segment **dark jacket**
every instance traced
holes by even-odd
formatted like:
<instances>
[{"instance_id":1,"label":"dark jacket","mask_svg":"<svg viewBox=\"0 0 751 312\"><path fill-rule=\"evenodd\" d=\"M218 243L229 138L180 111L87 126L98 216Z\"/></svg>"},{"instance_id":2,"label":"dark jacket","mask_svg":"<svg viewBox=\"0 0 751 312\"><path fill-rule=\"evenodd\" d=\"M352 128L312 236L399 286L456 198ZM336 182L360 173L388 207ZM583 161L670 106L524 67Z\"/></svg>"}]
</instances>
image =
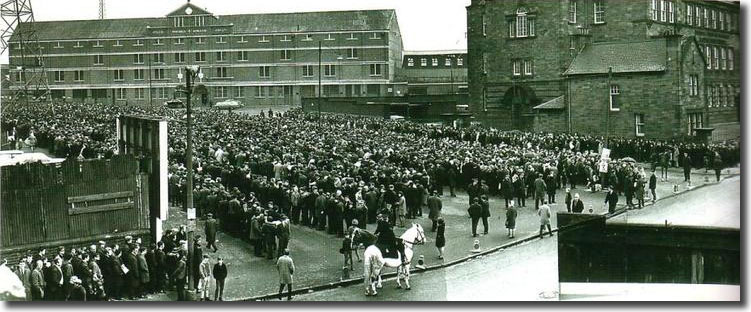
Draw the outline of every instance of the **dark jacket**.
<instances>
[{"instance_id":1,"label":"dark jacket","mask_svg":"<svg viewBox=\"0 0 751 312\"><path fill-rule=\"evenodd\" d=\"M222 264L216 263L213 268L212 272L213 276L216 280L222 280L226 278L228 273L226 264Z\"/></svg>"},{"instance_id":2,"label":"dark jacket","mask_svg":"<svg viewBox=\"0 0 751 312\"><path fill-rule=\"evenodd\" d=\"M584 211L584 205L580 198L577 202L577 200L572 201L572 211L576 213L580 213Z\"/></svg>"}]
</instances>

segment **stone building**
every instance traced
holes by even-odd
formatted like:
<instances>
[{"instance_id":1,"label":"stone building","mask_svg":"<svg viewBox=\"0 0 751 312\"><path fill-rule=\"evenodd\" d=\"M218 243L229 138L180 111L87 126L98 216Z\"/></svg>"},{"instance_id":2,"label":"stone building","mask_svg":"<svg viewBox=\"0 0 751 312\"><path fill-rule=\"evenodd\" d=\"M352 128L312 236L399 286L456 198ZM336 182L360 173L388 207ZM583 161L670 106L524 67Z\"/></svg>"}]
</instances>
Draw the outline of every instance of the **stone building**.
<instances>
[{"instance_id":1,"label":"stone building","mask_svg":"<svg viewBox=\"0 0 751 312\"><path fill-rule=\"evenodd\" d=\"M163 17L118 19L37 22L33 25L43 47L48 78L53 98L71 98L75 100L136 104L159 104L173 97L176 86L185 82L178 79L178 73L187 65L200 65L203 76L198 83L207 86L208 94L203 100L212 103L228 99L237 99L247 104L275 104L299 105L302 97L317 95L320 75L323 96L346 95L389 95L396 70L402 63L402 40L395 10L379 10L259 14L215 15L191 3L187 3ZM13 37L10 41L10 65L12 78L17 82L21 79L20 47ZM22 23L19 27L33 27Z\"/></svg>"},{"instance_id":2,"label":"stone building","mask_svg":"<svg viewBox=\"0 0 751 312\"><path fill-rule=\"evenodd\" d=\"M730 1L646 0L623 1L611 0L577 0L517 1L475 0L467 7L468 25L468 75L471 108L477 118L499 128L657 138L674 138L708 134L715 140L740 137L739 113L740 69L739 3Z\"/></svg>"}]
</instances>

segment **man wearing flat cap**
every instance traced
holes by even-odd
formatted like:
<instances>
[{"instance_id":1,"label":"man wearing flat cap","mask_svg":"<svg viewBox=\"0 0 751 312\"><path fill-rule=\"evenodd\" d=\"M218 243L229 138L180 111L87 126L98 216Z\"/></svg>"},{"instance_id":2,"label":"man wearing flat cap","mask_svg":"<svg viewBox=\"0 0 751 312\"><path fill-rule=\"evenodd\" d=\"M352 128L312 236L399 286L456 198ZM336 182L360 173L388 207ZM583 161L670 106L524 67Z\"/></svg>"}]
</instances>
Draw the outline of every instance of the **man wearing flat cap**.
<instances>
[{"instance_id":1,"label":"man wearing flat cap","mask_svg":"<svg viewBox=\"0 0 751 312\"><path fill-rule=\"evenodd\" d=\"M213 218L213 213L207 213L207 219L204 226L206 238L206 249L213 248L214 252L217 252L218 249L216 245L216 235L218 226L217 225L217 220Z\"/></svg>"}]
</instances>

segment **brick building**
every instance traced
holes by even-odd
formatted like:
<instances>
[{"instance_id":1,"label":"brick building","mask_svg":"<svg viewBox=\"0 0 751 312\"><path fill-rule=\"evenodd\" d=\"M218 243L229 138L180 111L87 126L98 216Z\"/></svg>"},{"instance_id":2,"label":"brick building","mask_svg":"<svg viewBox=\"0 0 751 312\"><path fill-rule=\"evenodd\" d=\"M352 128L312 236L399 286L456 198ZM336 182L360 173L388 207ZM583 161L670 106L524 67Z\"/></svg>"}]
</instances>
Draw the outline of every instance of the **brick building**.
<instances>
[{"instance_id":1,"label":"brick building","mask_svg":"<svg viewBox=\"0 0 751 312\"><path fill-rule=\"evenodd\" d=\"M178 72L187 65L200 65L204 78L199 82L208 88L207 102L238 99L247 104L300 104L302 97L318 95L318 74L322 74L322 96L347 95L389 95L396 70L401 65L402 40L395 10L381 10L260 14L215 15L189 2L163 17L146 18L38 22L33 25L43 47L48 78L53 98L138 104L161 103L173 97L175 87L183 82L178 80ZM19 45L10 39L10 69L14 80L18 81L22 76L16 68L21 64ZM18 27L32 27L24 24ZM321 55L319 63L319 44Z\"/></svg>"},{"instance_id":2,"label":"brick building","mask_svg":"<svg viewBox=\"0 0 751 312\"><path fill-rule=\"evenodd\" d=\"M396 74L396 81L407 83L407 93L411 95L431 95L467 93L467 67L466 65L467 55L466 51L405 51L403 54L403 60L401 68Z\"/></svg>"},{"instance_id":3,"label":"brick building","mask_svg":"<svg viewBox=\"0 0 751 312\"><path fill-rule=\"evenodd\" d=\"M739 110L740 72L739 3L730 1L644 0L623 1L611 0L568 0L522 1L475 0L467 7L468 25L468 75L471 107L476 117L496 127L559 132L582 132L594 134L658 138L682 137L712 133L713 139L740 137Z\"/></svg>"}]
</instances>

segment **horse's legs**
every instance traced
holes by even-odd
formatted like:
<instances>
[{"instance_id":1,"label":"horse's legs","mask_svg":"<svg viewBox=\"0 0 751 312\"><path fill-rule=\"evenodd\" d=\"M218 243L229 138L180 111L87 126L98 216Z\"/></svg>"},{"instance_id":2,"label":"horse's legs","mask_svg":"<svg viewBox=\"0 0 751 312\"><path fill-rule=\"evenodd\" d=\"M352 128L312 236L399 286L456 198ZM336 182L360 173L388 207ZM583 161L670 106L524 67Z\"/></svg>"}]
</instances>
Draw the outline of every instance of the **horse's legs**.
<instances>
[{"instance_id":1,"label":"horse's legs","mask_svg":"<svg viewBox=\"0 0 751 312\"><path fill-rule=\"evenodd\" d=\"M409 285L410 271L410 265L404 265L404 276L406 288L406 290L410 290L411 288L410 283Z\"/></svg>"},{"instance_id":2,"label":"horse's legs","mask_svg":"<svg viewBox=\"0 0 751 312\"><path fill-rule=\"evenodd\" d=\"M379 273L377 277L377 286L375 286L379 289L383 287L382 284L382 280L380 272Z\"/></svg>"},{"instance_id":3,"label":"horse's legs","mask_svg":"<svg viewBox=\"0 0 751 312\"><path fill-rule=\"evenodd\" d=\"M403 286L401 286L402 272L401 266L400 266L398 267L397 268L397 278L396 276L397 287L395 287L399 289Z\"/></svg>"}]
</instances>

